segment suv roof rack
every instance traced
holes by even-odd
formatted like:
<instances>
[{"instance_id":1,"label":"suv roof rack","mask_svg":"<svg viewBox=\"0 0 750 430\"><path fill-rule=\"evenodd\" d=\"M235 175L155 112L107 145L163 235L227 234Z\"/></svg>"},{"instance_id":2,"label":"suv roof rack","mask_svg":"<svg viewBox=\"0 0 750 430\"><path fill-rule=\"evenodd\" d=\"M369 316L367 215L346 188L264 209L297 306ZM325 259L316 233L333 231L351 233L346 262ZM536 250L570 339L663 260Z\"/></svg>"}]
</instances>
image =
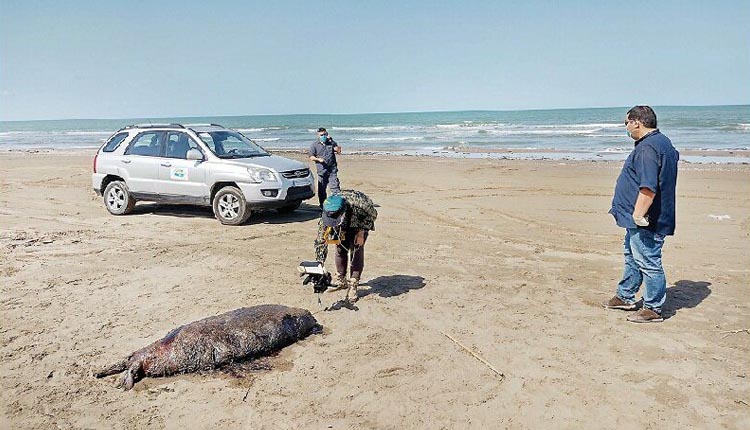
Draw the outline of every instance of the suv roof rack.
<instances>
[{"instance_id":1,"label":"suv roof rack","mask_svg":"<svg viewBox=\"0 0 750 430\"><path fill-rule=\"evenodd\" d=\"M190 124L185 124L185 127L194 127L203 126L205 127L212 126L225 128L222 125L213 123L192 123Z\"/></svg>"},{"instance_id":2,"label":"suv roof rack","mask_svg":"<svg viewBox=\"0 0 750 430\"><path fill-rule=\"evenodd\" d=\"M165 123L161 124L155 123L146 123L144 124L138 124L130 125L123 127L123 129L138 128L169 128L167 127L176 128L186 128L182 124L176 123Z\"/></svg>"}]
</instances>

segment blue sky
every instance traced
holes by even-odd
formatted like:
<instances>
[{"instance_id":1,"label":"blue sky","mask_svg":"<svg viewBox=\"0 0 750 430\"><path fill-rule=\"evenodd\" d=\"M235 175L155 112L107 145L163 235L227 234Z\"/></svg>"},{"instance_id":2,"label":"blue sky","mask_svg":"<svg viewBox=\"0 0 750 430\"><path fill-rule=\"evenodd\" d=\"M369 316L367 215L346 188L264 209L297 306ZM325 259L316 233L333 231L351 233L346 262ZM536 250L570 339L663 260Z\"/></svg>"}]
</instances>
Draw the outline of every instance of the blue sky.
<instances>
[{"instance_id":1,"label":"blue sky","mask_svg":"<svg viewBox=\"0 0 750 430\"><path fill-rule=\"evenodd\" d=\"M157 117L305 113L349 113L483 109L492 110L613 106L746 104L750 103L750 7L749 1L391 1L176 2L172 1L0 1L0 120Z\"/></svg>"}]
</instances>

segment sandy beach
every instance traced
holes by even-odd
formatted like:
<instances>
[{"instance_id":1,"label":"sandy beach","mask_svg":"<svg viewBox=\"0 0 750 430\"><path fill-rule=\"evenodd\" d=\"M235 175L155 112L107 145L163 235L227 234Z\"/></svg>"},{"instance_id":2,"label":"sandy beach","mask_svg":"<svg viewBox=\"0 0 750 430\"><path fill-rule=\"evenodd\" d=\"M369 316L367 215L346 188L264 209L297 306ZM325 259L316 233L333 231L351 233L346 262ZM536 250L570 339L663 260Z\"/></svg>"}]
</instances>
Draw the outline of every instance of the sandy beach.
<instances>
[{"instance_id":1,"label":"sandy beach","mask_svg":"<svg viewBox=\"0 0 750 430\"><path fill-rule=\"evenodd\" d=\"M0 404L0 428L211 429L313 429L616 428L621 429L750 428L750 305L748 301L750 236L750 165L681 164L678 182L677 233L665 243L664 264L669 284L664 323L640 325L625 322L626 312L603 310L598 303L612 296L622 271L622 232L607 213L621 163L450 159L415 157L342 156L339 161L342 185L366 192L379 206L379 218L368 242L362 292L356 307L321 312L311 288L302 286L295 269L301 260L312 260L318 213L313 200L293 214L258 213L241 227L223 227L207 208L139 204L132 216L112 217L91 189L91 156L59 153L33 154L0 154ZM94 379L92 372L146 345L180 325L240 307L265 303L305 307L315 314L324 331L288 347L237 377L219 372L142 379L129 393L114 388L116 378ZM324 294L325 305L343 298L344 291Z\"/></svg>"}]
</instances>

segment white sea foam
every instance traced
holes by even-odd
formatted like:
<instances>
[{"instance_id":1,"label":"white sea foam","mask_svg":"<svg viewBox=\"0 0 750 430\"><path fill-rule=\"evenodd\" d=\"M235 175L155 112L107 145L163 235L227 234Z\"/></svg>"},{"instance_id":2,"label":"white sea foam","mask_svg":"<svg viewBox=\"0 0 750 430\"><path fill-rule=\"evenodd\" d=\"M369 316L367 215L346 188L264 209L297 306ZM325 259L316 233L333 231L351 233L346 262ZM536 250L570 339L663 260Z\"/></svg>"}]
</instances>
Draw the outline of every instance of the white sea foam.
<instances>
[{"instance_id":1,"label":"white sea foam","mask_svg":"<svg viewBox=\"0 0 750 430\"><path fill-rule=\"evenodd\" d=\"M681 148L684 149L688 149L692 151L742 151L746 151L750 150L750 147L734 147L724 148L716 149L718 148L697 147L693 147L689 148Z\"/></svg>"},{"instance_id":2,"label":"white sea foam","mask_svg":"<svg viewBox=\"0 0 750 430\"><path fill-rule=\"evenodd\" d=\"M359 138L352 138L351 141L405 141L422 140L425 138L420 136L414 137L381 137Z\"/></svg>"},{"instance_id":3,"label":"white sea foam","mask_svg":"<svg viewBox=\"0 0 750 430\"><path fill-rule=\"evenodd\" d=\"M33 137L44 136L108 136L114 133L111 131L8 131L4 132L0 132L0 137L5 136L31 136Z\"/></svg>"},{"instance_id":4,"label":"white sea foam","mask_svg":"<svg viewBox=\"0 0 750 430\"><path fill-rule=\"evenodd\" d=\"M101 135L112 135L113 133L114 132L106 131L63 131L65 132L61 132L61 134L72 136L87 136L92 135L90 136Z\"/></svg>"},{"instance_id":5,"label":"white sea foam","mask_svg":"<svg viewBox=\"0 0 750 430\"><path fill-rule=\"evenodd\" d=\"M746 131L750 131L750 124L746 123L738 123L737 125L737 129L740 130Z\"/></svg>"},{"instance_id":6,"label":"white sea foam","mask_svg":"<svg viewBox=\"0 0 750 430\"><path fill-rule=\"evenodd\" d=\"M36 135L40 134L40 132L32 131L8 131L4 132L0 132L0 137L5 136L9 136L28 135Z\"/></svg>"},{"instance_id":7,"label":"white sea foam","mask_svg":"<svg viewBox=\"0 0 750 430\"><path fill-rule=\"evenodd\" d=\"M588 124L575 124L553 125L532 125L529 127L540 128L548 128L563 129L567 128L576 129L582 128L587 129L594 128L598 129L607 128L624 128L624 125L621 123L592 123Z\"/></svg>"},{"instance_id":8,"label":"white sea foam","mask_svg":"<svg viewBox=\"0 0 750 430\"><path fill-rule=\"evenodd\" d=\"M244 133L254 133L272 131L277 131L284 130L287 128L274 126L272 127L268 127L240 128L236 128L236 130L241 132Z\"/></svg>"},{"instance_id":9,"label":"white sea foam","mask_svg":"<svg viewBox=\"0 0 750 430\"><path fill-rule=\"evenodd\" d=\"M586 130L578 129L574 130L556 129L537 130L535 129L509 129L505 130L487 130L487 133L495 135L500 135L511 136L516 135L520 136L527 135L588 135L597 131L598 130Z\"/></svg>"},{"instance_id":10,"label":"white sea foam","mask_svg":"<svg viewBox=\"0 0 750 430\"><path fill-rule=\"evenodd\" d=\"M327 129L338 131L349 131L372 132L378 132L399 131L415 129L419 129L421 127L413 126L399 126L395 125L393 126L350 126L352 127L344 126L336 126L330 127ZM312 129L311 132L317 131L317 129Z\"/></svg>"}]
</instances>

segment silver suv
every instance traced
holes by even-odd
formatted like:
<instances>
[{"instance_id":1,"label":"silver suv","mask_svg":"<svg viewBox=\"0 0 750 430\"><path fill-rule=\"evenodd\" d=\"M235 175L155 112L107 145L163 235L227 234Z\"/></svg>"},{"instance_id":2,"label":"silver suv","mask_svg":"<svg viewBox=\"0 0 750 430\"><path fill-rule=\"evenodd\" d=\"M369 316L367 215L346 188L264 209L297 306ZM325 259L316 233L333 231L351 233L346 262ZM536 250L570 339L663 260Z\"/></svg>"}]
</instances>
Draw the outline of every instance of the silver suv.
<instances>
[{"instance_id":1,"label":"silver suv","mask_svg":"<svg viewBox=\"0 0 750 430\"><path fill-rule=\"evenodd\" d=\"M214 124L204 125L150 124L129 126L119 130L102 145L94 159L92 181L94 192L103 196L106 208L112 215L123 215L132 211L136 201L183 203L212 206L215 217L224 225L239 225L246 221L252 211L260 209L276 209L282 212L296 211L302 201L314 197L314 180L308 167L301 162L270 154L239 132Z\"/></svg>"}]
</instances>

